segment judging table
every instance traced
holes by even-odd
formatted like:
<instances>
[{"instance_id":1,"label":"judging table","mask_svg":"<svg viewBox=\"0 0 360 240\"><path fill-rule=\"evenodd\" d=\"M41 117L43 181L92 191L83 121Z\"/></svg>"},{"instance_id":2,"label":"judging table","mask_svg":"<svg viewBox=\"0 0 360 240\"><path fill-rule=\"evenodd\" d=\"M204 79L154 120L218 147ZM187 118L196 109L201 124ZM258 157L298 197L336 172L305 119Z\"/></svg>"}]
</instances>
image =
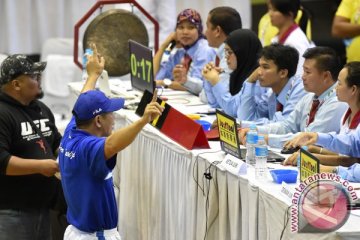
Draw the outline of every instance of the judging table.
<instances>
[{"instance_id":1,"label":"judging table","mask_svg":"<svg viewBox=\"0 0 360 240\"><path fill-rule=\"evenodd\" d=\"M284 216L290 205L289 200L280 193L281 185L272 182L270 175L268 181L256 181L254 174L254 169L250 166L247 174L238 176L218 167L214 163L223 159L226 155L220 149L220 142L209 142L211 149L188 150L173 141L148 124L140 133L131 145L119 153L117 164L113 172L113 178L116 191L119 210L119 231L123 240L177 240L206 239L210 240L245 239L279 239L285 224ZM286 226L281 239L360 239L360 229L358 225L360 220L360 214L354 211L344 226L335 232L318 234L291 233L289 222ZM116 128L122 127L135 121L139 118L133 111L121 110L116 113ZM72 83L71 87L75 92L80 90L78 83ZM204 172L211 174L211 179L205 178ZM276 168L281 166L273 164L269 166Z\"/></svg>"}]
</instances>

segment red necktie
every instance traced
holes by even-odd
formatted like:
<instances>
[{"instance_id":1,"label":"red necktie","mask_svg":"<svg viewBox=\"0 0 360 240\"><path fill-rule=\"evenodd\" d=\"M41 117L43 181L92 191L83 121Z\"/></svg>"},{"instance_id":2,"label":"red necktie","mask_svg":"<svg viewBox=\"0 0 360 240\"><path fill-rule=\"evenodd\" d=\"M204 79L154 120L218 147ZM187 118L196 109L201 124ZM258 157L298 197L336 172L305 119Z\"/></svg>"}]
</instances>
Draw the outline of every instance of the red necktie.
<instances>
[{"instance_id":1,"label":"red necktie","mask_svg":"<svg viewBox=\"0 0 360 240\"><path fill-rule=\"evenodd\" d=\"M186 52L183 58L183 63L182 63L186 70L187 73L189 70L192 59L191 58Z\"/></svg>"},{"instance_id":2,"label":"red necktie","mask_svg":"<svg viewBox=\"0 0 360 240\"><path fill-rule=\"evenodd\" d=\"M321 102L317 99L314 99L312 103L311 109L309 115L308 124L306 125L309 125L314 121L315 115L318 109L318 107L320 103Z\"/></svg>"},{"instance_id":3,"label":"red necktie","mask_svg":"<svg viewBox=\"0 0 360 240\"><path fill-rule=\"evenodd\" d=\"M219 67L220 61L220 59L217 55L215 61L215 66L218 67Z\"/></svg>"},{"instance_id":4,"label":"red necktie","mask_svg":"<svg viewBox=\"0 0 360 240\"><path fill-rule=\"evenodd\" d=\"M276 111L279 112L279 111L282 112L283 110L283 106L280 102L276 101L277 102L276 107Z\"/></svg>"}]
</instances>

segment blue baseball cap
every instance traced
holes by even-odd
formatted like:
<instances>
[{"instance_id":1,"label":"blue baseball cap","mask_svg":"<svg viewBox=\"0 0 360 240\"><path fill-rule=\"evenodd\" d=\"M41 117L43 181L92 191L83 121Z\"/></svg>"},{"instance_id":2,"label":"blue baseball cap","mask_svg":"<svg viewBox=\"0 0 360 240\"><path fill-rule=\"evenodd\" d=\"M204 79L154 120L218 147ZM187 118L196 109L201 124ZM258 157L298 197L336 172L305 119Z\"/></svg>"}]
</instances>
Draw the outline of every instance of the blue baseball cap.
<instances>
[{"instance_id":1,"label":"blue baseball cap","mask_svg":"<svg viewBox=\"0 0 360 240\"><path fill-rule=\"evenodd\" d=\"M124 106L124 98L109 98L102 92L98 90L91 90L80 94L75 104L72 112L76 119L82 121L90 120L98 115L102 114L116 111L120 109Z\"/></svg>"}]
</instances>

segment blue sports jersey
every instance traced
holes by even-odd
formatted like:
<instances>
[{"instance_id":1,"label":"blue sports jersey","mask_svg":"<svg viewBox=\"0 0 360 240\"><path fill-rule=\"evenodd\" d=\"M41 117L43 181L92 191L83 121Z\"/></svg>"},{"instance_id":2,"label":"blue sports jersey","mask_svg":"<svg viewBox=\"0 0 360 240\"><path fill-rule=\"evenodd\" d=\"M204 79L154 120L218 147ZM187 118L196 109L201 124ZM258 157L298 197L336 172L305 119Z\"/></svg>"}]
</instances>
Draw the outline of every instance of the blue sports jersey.
<instances>
[{"instance_id":1,"label":"blue sports jersey","mask_svg":"<svg viewBox=\"0 0 360 240\"><path fill-rule=\"evenodd\" d=\"M62 180L62 184L66 201L68 205L67 218L69 223L82 231L89 232L93 232L106 229L117 228L118 214L113 186L112 171L115 165L116 155L110 159L106 161L104 155L104 150L105 138L94 136L84 131L77 129L73 118L68 125L66 129L60 145L59 158L59 164Z\"/></svg>"}]
</instances>

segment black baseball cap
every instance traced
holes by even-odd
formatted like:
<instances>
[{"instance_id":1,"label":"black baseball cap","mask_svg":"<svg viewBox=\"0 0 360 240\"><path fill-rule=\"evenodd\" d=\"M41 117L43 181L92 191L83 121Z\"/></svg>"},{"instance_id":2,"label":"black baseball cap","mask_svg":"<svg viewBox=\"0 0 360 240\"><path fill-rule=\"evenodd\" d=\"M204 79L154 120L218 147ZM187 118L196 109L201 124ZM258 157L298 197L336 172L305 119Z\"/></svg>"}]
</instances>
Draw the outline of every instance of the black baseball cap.
<instances>
[{"instance_id":1,"label":"black baseball cap","mask_svg":"<svg viewBox=\"0 0 360 240\"><path fill-rule=\"evenodd\" d=\"M25 55L21 54L15 54L6 58L2 63L0 69L0 85L6 84L7 83L19 76L23 74L39 74L44 70L46 66L46 62L35 62Z\"/></svg>"}]
</instances>

